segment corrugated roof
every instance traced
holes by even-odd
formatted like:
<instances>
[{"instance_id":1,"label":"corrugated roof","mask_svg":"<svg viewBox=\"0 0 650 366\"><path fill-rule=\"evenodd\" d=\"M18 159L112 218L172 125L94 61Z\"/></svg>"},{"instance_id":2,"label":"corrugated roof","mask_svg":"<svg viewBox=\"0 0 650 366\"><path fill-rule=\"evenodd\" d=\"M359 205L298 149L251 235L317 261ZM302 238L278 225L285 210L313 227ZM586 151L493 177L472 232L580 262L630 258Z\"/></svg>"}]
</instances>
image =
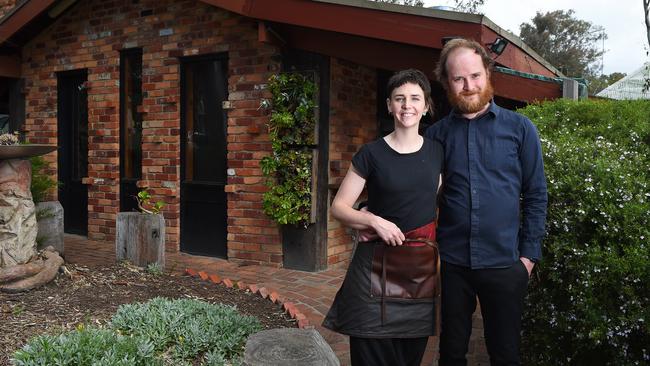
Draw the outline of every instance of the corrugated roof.
<instances>
[{"instance_id":1,"label":"corrugated roof","mask_svg":"<svg viewBox=\"0 0 650 366\"><path fill-rule=\"evenodd\" d=\"M621 100L628 100L645 99L650 100L650 91L643 92L644 80L646 78L650 78L650 62L648 62L635 71L599 92L595 96L612 99Z\"/></svg>"}]
</instances>

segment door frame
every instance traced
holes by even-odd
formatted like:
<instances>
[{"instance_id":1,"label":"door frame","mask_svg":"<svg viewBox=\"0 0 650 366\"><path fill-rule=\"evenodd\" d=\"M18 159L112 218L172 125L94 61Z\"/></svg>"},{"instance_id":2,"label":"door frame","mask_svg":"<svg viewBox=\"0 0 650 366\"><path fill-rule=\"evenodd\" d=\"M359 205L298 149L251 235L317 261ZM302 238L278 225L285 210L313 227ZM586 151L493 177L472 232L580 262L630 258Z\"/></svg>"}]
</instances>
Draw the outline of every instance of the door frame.
<instances>
[{"instance_id":1,"label":"door frame","mask_svg":"<svg viewBox=\"0 0 650 366\"><path fill-rule=\"evenodd\" d=\"M88 69L83 69L61 71L56 73L57 81L57 142L59 146L59 150L57 153L57 176L59 181L65 185L66 181L69 177L62 177L62 169L68 164L68 170L73 163L72 161L65 162L70 153L69 149L72 149L72 140L75 136L69 136L75 132L61 128L62 124L60 111L62 102L61 93L61 86L59 82L62 78L72 78L76 76L83 76L84 84L88 81ZM79 177L82 186L84 187L85 197L80 198L85 202L85 225L81 225L78 230L69 231L70 225L67 232L84 236L88 235L89 212L88 209L88 187L82 182L83 177ZM85 106L86 114L86 141L90 140L89 139L88 110L88 96L86 93L86 102ZM63 207L63 202L61 202L61 195L66 201L70 199L63 191L65 187L60 186L58 191L59 200ZM89 149L86 145L86 163L88 164L88 159ZM65 219L65 205L64 208L64 224L71 221ZM68 132L68 136L64 136L63 132ZM86 175L88 175L88 166L86 167Z\"/></svg>"},{"instance_id":2,"label":"door frame","mask_svg":"<svg viewBox=\"0 0 650 366\"><path fill-rule=\"evenodd\" d=\"M180 86L180 160L179 195L179 248L181 252L190 254L201 255L208 255L204 253L188 250L183 240L183 213L185 209L185 205L183 199L183 183L186 173L186 160L187 142L186 129L186 118L187 114L186 107L186 82L185 73L188 64L198 63L208 61L223 61L228 71L229 59L228 52L220 52L205 55L181 57L179 58ZM226 239L224 237L225 255L214 256L223 259L228 259L228 248L227 233L228 227L227 220L228 214L227 209L228 199L226 194L225 208L226 224ZM223 127L225 136L226 160L226 169L227 167L227 132L228 118L227 113L224 109L224 123ZM228 73L225 74L226 84L228 84ZM228 95L228 85L226 85L226 92ZM224 185L227 184L227 176Z\"/></svg>"},{"instance_id":3,"label":"door frame","mask_svg":"<svg viewBox=\"0 0 650 366\"><path fill-rule=\"evenodd\" d=\"M128 211L129 208L133 209L138 208L134 198L127 203L128 195L123 190L123 184L128 184L132 182L123 182L125 172L124 165L125 156L123 155L126 151L125 140L126 131L124 131L126 115L126 94L122 92L126 77L124 61L131 55L140 55L140 72L143 68L142 62L143 48L131 48L129 49L124 49L120 51L120 65L119 70L120 76L119 99L120 97L119 120L119 155L120 175L118 180L120 205L120 211ZM142 128L141 126L140 147L140 160L138 163L140 171L138 177L129 179L133 181L133 185L136 185L138 180L142 180ZM143 99L142 81L140 81L140 88L141 98ZM137 195L137 185L135 190Z\"/></svg>"}]
</instances>

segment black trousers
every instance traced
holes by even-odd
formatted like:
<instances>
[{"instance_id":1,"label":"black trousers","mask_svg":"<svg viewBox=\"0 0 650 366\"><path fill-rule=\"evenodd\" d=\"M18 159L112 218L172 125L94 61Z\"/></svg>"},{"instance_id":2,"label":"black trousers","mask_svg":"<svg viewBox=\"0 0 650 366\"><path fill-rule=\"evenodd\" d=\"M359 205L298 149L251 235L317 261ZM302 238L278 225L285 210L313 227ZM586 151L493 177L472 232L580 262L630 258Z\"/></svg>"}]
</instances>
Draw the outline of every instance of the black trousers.
<instances>
[{"instance_id":1,"label":"black trousers","mask_svg":"<svg viewBox=\"0 0 650 366\"><path fill-rule=\"evenodd\" d=\"M350 353L352 366L420 366L427 345L428 337L412 338L389 338L383 339L350 337Z\"/></svg>"},{"instance_id":2,"label":"black trousers","mask_svg":"<svg viewBox=\"0 0 650 366\"><path fill-rule=\"evenodd\" d=\"M467 365L466 355L468 350L468 344L472 329L472 315L476 307L477 296L480 304L484 325L485 341L492 366L511 365L520 365L520 337L523 302L527 290L528 280L528 273L522 262L518 261L509 268L483 269L474 270L444 262L441 266L442 294L441 309L440 366Z\"/></svg>"}]
</instances>

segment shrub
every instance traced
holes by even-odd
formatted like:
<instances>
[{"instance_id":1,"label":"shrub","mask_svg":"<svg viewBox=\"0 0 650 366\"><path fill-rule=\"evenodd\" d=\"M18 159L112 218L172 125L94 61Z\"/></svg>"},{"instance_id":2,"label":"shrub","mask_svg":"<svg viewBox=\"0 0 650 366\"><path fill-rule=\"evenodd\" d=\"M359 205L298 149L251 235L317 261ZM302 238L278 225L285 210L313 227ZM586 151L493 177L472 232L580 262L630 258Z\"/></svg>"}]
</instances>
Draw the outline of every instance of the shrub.
<instances>
[{"instance_id":1,"label":"shrub","mask_svg":"<svg viewBox=\"0 0 650 366\"><path fill-rule=\"evenodd\" d=\"M526 107L520 111L536 123L541 136L548 187L549 201L546 238L543 245L543 260L538 266L531 282L524 320L523 352L527 365L632 365L647 364L650 360L650 332L647 323L650 319L650 221L650 101L589 101L573 102L561 100Z\"/></svg>"},{"instance_id":2,"label":"shrub","mask_svg":"<svg viewBox=\"0 0 650 366\"><path fill-rule=\"evenodd\" d=\"M74 331L57 335L44 335L36 337L20 350L15 353L13 361L15 366L60 365L135 366L140 365L147 366L162 365L161 361L155 358L153 344L141 337L123 336L109 329L87 328L80 326Z\"/></svg>"},{"instance_id":3,"label":"shrub","mask_svg":"<svg viewBox=\"0 0 650 366\"><path fill-rule=\"evenodd\" d=\"M43 171L48 168L48 164L42 156L31 157L30 159L32 166L31 194L34 202L43 202L47 197L49 191L57 187L57 182Z\"/></svg>"}]
</instances>

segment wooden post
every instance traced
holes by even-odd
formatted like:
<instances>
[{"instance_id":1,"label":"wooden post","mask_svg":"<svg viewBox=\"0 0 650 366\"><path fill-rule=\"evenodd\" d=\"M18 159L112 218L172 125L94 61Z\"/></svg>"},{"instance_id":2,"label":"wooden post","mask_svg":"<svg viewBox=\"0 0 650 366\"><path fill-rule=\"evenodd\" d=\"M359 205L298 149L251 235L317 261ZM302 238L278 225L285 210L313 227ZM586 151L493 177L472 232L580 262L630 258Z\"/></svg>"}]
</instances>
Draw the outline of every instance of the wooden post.
<instances>
[{"instance_id":1,"label":"wooden post","mask_svg":"<svg viewBox=\"0 0 650 366\"><path fill-rule=\"evenodd\" d=\"M116 258L118 261L123 260L128 260L138 266L145 267L152 263L156 263L163 267L165 263L165 225L163 216L159 214L155 215L136 212L121 212L117 214L116 229Z\"/></svg>"}]
</instances>

